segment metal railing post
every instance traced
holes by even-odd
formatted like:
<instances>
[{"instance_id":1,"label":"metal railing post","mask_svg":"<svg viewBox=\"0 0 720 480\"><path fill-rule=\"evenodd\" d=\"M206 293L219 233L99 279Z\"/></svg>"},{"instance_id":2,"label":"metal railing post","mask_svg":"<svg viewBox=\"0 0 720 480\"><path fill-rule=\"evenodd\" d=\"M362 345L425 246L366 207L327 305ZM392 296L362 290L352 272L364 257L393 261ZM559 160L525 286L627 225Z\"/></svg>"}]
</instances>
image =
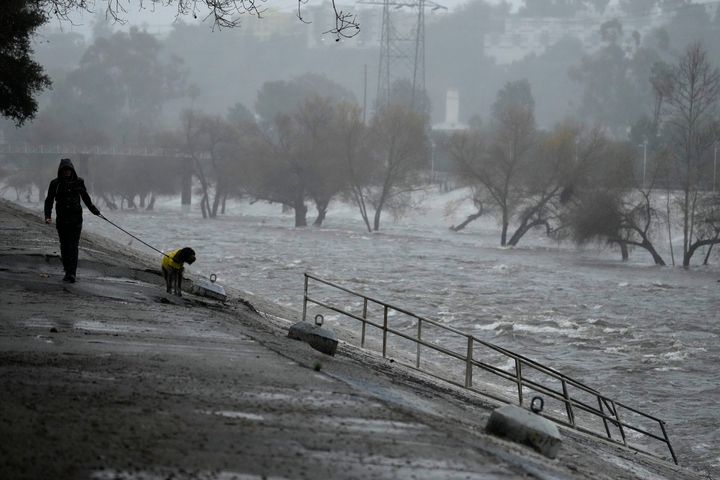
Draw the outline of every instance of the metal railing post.
<instances>
[{"instance_id":1,"label":"metal railing post","mask_svg":"<svg viewBox=\"0 0 720 480\"><path fill-rule=\"evenodd\" d=\"M575 426L574 412L573 411L568 392L567 385L565 379L561 379L562 388L563 394L565 401L566 411L569 421L572 426Z\"/></svg>"},{"instance_id":2,"label":"metal railing post","mask_svg":"<svg viewBox=\"0 0 720 480\"><path fill-rule=\"evenodd\" d=\"M600 396L597 396L598 403L601 414L603 415L602 418L606 432L608 439L612 440L612 436L609 427L607 419L605 418L604 411L603 403Z\"/></svg>"},{"instance_id":3,"label":"metal railing post","mask_svg":"<svg viewBox=\"0 0 720 480\"><path fill-rule=\"evenodd\" d=\"M302 321L306 321L307 308L308 290L308 284L309 278L306 272L304 275L304 291L303 304Z\"/></svg>"},{"instance_id":4,"label":"metal railing post","mask_svg":"<svg viewBox=\"0 0 720 480\"><path fill-rule=\"evenodd\" d=\"M386 356L387 344L388 317L388 306L384 304L383 332L382 353L383 358L387 357Z\"/></svg>"},{"instance_id":5,"label":"metal railing post","mask_svg":"<svg viewBox=\"0 0 720 480\"><path fill-rule=\"evenodd\" d=\"M472 388L473 374L472 370L473 366L473 336L468 336L466 364L465 385L466 388Z\"/></svg>"},{"instance_id":6,"label":"metal railing post","mask_svg":"<svg viewBox=\"0 0 720 480\"><path fill-rule=\"evenodd\" d=\"M666 423L661 420L657 420L660 425L664 438L672 457L675 464L678 465L678 461L675 453L670 442L668 435L666 431L665 424Z\"/></svg>"},{"instance_id":7,"label":"metal railing post","mask_svg":"<svg viewBox=\"0 0 720 480\"><path fill-rule=\"evenodd\" d=\"M523 404L522 377L522 367L520 358L515 358L515 365L516 381L518 389L518 393L519 405L522 406Z\"/></svg>"},{"instance_id":8,"label":"metal railing post","mask_svg":"<svg viewBox=\"0 0 720 480\"><path fill-rule=\"evenodd\" d=\"M627 442L624 430L617 406L615 404L613 400L610 400L611 408L612 406L613 413L617 421L617 425L619 429L623 443L627 448Z\"/></svg>"},{"instance_id":9,"label":"metal railing post","mask_svg":"<svg viewBox=\"0 0 720 480\"><path fill-rule=\"evenodd\" d=\"M418 342L417 343L416 364L416 368L420 368L421 349L422 333L422 318L418 318L417 334L417 338Z\"/></svg>"},{"instance_id":10,"label":"metal railing post","mask_svg":"<svg viewBox=\"0 0 720 480\"><path fill-rule=\"evenodd\" d=\"M365 343L366 329L367 309L368 301L366 297L364 297L363 308L363 312L362 316L363 320L361 330L361 348L364 348Z\"/></svg>"}]
</instances>

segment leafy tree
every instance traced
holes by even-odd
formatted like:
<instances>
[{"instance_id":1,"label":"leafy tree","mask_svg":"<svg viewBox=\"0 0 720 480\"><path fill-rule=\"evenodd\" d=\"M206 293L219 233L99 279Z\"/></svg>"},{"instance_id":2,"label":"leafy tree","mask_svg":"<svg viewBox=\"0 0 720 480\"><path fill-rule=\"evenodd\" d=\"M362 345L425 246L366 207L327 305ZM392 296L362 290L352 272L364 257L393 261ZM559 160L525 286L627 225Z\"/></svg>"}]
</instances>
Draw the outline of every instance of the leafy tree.
<instances>
[{"instance_id":1,"label":"leafy tree","mask_svg":"<svg viewBox=\"0 0 720 480\"><path fill-rule=\"evenodd\" d=\"M49 106L40 114L44 123L62 126L63 143L96 144L135 144L148 142L148 133L157 128L157 121L164 105L168 100L182 96L185 92L183 71L178 58L164 59L161 44L155 37L133 27L128 33L118 32L107 38L98 38L85 52L78 67L56 86L51 96Z\"/></svg>"},{"instance_id":2,"label":"leafy tree","mask_svg":"<svg viewBox=\"0 0 720 480\"><path fill-rule=\"evenodd\" d=\"M578 111L579 115L609 129L619 138L624 137L627 128L634 124L640 115L653 102L652 91L647 82L654 65L662 59L657 51L649 47L639 46L629 56L622 46L622 25L615 20L605 23L601 28L606 44L598 51L582 58L580 64L570 69L570 77L583 87L583 91Z\"/></svg>"},{"instance_id":3,"label":"leafy tree","mask_svg":"<svg viewBox=\"0 0 720 480\"><path fill-rule=\"evenodd\" d=\"M629 247L638 247L650 253L656 265L665 265L665 261L656 249L654 236L658 233L658 225L661 215L654 205L653 198L655 194L660 170L660 163L656 162L649 181L644 185L632 167L636 153L635 144L606 142L600 160L589 165L585 184L577 188L566 209L564 220L574 240L580 244L598 239L620 246L623 260L629 259Z\"/></svg>"},{"instance_id":4,"label":"leafy tree","mask_svg":"<svg viewBox=\"0 0 720 480\"><path fill-rule=\"evenodd\" d=\"M602 14L610 2L607 0L525 0L523 5L520 9L519 14L527 16L548 16L559 17L574 16L577 12L591 8L598 13Z\"/></svg>"},{"instance_id":5,"label":"leafy tree","mask_svg":"<svg viewBox=\"0 0 720 480\"><path fill-rule=\"evenodd\" d=\"M269 81L264 83L258 92L255 109L262 120L270 122L279 114L290 114L296 111L305 101L314 96L319 96L331 98L337 101L355 102L354 95L344 87L334 82L322 75L307 73L288 81Z\"/></svg>"},{"instance_id":6,"label":"leafy tree","mask_svg":"<svg viewBox=\"0 0 720 480\"><path fill-rule=\"evenodd\" d=\"M317 207L318 215L315 221L315 226L322 226L331 199L343 190L347 179L341 160L342 156L338 148L339 140L335 135L336 106L335 99L321 96L310 96L292 114L276 114L272 122L263 123L263 129L258 129L252 152L248 155L250 164L247 170L246 187L249 194L258 199L279 203L295 210L295 227L307 226L307 211L306 200L311 199Z\"/></svg>"},{"instance_id":7,"label":"leafy tree","mask_svg":"<svg viewBox=\"0 0 720 480\"><path fill-rule=\"evenodd\" d=\"M293 116L294 123L297 129L298 153L306 165L307 194L315 204L317 211L317 215L314 225L321 226L325 218L330 201L344 189L347 179L347 175L339 158L337 145L338 141L335 130L336 115L334 102L331 98L315 96L306 101Z\"/></svg>"},{"instance_id":8,"label":"leafy tree","mask_svg":"<svg viewBox=\"0 0 720 480\"><path fill-rule=\"evenodd\" d=\"M0 17L0 115L13 119L18 127L34 116L38 107L36 97L42 90L50 86L50 78L44 74L41 66L31 58L33 51L31 47L30 40L36 29L46 21L47 17L40 2L24 0L7 0L2 7L3 13Z\"/></svg>"},{"instance_id":9,"label":"leafy tree","mask_svg":"<svg viewBox=\"0 0 720 480\"><path fill-rule=\"evenodd\" d=\"M245 125L255 123L255 115L243 104L239 102L230 107L226 116L227 121L236 126L241 127Z\"/></svg>"},{"instance_id":10,"label":"leafy tree","mask_svg":"<svg viewBox=\"0 0 720 480\"><path fill-rule=\"evenodd\" d=\"M37 109L36 95L50 85L50 81L39 64L31 59L30 39L35 30L52 17L67 21L73 11L84 10L91 13L96 3L94 0L6 0L0 22L0 115L14 119L18 125L33 117ZM239 26L244 12L259 17L263 10L254 0L150 0L146 3L169 5L175 5L179 16L190 15L197 19L198 7L207 6L207 17L219 28ZM353 13L340 10L333 1L331 6L336 23L326 31L338 39L354 37L359 31L359 26ZM106 2L105 14L116 20L123 21L132 0L113 0ZM304 1L298 0L298 16L302 21L301 10Z\"/></svg>"}]
</instances>

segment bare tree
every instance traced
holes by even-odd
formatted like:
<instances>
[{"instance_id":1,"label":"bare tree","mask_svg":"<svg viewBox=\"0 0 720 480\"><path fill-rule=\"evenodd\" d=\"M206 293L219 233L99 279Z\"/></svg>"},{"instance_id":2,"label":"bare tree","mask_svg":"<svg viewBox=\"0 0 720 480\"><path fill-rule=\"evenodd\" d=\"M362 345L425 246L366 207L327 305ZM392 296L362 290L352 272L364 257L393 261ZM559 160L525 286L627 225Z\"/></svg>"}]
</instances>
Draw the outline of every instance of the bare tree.
<instances>
[{"instance_id":1,"label":"bare tree","mask_svg":"<svg viewBox=\"0 0 720 480\"><path fill-rule=\"evenodd\" d=\"M138 9L152 8L156 5L176 5L177 17L188 16L195 18L202 15L204 20L211 20L214 26L221 28L231 28L240 26L243 14L248 14L259 18L265 13L264 0L137 0ZM132 0L39 0L41 6L47 13L61 19L68 20L74 11L81 10L92 12L97 4L105 4L106 16L120 23L124 23L127 12L131 6ZM326 32L335 36L337 40L341 38L351 38L359 33L359 24L355 16L351 13L340 10L334 0L331 3L335 19L335 25ZM297 0L297 17L304 22L302 15L302 7L307 0Z\"/></svg>"},{"instance_id":2,"label":"bare tree","mask_svg":"<svg viewBox=\"0 0 720 480\"><path fill-rule=\"evenodd\" d=\"M525 197L523 181L527 176L530 159L529 153L536 141L536 132L534 112L534 104L528 82L510 82L498 93L498 97L493 107L493 124L490 132L475 130L455 136L451 145L451 154L458 165L461 174L483 188L489 198L489 202L495 205L499 211L501 227L501 245L507 245L508 230L513 214Z\"/></svg>"},{"instance_id":3,"label":"bare tree","mask_svg":"<svg viewBox=\"0 0 720 480\"><path fill-rule=\"evenodd\" d=\"M702 205L708 204L707 197L712 194L702 189L701 181L707 168L706 154L717 137L716 116L716 108L720 99L720 71L711 65L706 52L698 42L689 46L669 73L668 82L663 93L665 98L662 118L664 122L664 136L667 140L667 146L675 158L676 175L681 191L679 202L682 217L683 241L683 266L688 267L694 254L700 246L718 244L718 239L714 237L712 229L700 228L703 219L698 216Z\"/></svg>"},{"instance_id":4,"label":"bare tree","mask_svg":"<svg viewBox=\"0 0 720 480\"><path fill-rule=\"evenodd\" d=\"M342 159L346 169L347 180L346 185L349 197L357 206L367 230L371 233L372 227L369 218L368 202L366 201L365 188L371 184L372 170L370 163L372 159L369 154L367 136L368 130L362 119L362 110L358 105L345 102L337 105L336 111L335 122L337 145L339 149L338 154Z\"/></svg>"},{"instance_id":5,"label":"bare tree","mask_svg":"<svg viewBox=\"0 0 720 480\"><path fill-rule=\"evenodd\" d=\"M368 142L369 160L365 168L369 169L370 183L362 187L359 192L359 205L372 205L374 209L372 228L375 232L380 229L381 217L384 209L388 208L400 211L410 206L413 200L412 193L418 191L418 171L425 163L427 152L427 139L425 131L425 121L421 115L399 105L391 105L379 111L372 120L367 137ZM369 223L368 218L364 217L367 226Z\"/></svg>"},{"instance_id":6,"label":"bare tree","mask_svg":"<svg viewBox=\"0 0 720 480\"><path fill-rule=\"evenodd\" d=\"M242 168L240 164L242 160L238 154L240 150L238 146L240 135L239 130L221 117L202 114L188 110L182 114L182 134L184 151L192 157L195 175L200 180L202 195L200 203L203 218L215 218L221 205L227 197L237 181L236 171Z\"/></svg>"}]
</instances>

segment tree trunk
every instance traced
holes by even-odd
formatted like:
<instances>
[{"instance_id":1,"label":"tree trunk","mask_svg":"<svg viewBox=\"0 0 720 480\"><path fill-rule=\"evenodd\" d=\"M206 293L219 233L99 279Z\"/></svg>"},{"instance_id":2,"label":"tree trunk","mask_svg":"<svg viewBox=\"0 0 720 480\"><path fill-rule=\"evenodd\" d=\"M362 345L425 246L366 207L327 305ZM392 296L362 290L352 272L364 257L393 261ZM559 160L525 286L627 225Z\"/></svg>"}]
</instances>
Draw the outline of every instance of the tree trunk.
<instances>
[{"instance_id":1,"label":"tree trunk","mask_svg":"<svg viewBox=\"0 0 720 480\"><path fill-rule=\"evenodd\" d=\"M226 210L226 203L228 195L226 194L224 194L222 198L221 213L223 215L225 214Z\"/></svg>"},{"instance_id":2,"label":"tree trunk","mask_svg":"<svg viewBox=\"0 0 720 480\"><path fill-rule=\"evenodd\" d=\"M221 191L221 187L218 185L216 188L215 194L214 196L212 208L210 212L210 218L216 218L220 204L221 198L223 194Z\"/></svg>"},{"instance_id":3,"label":"tree trunk","mask_svg":"<svg viewBox=\"0 0 720 480\"><path fill-rule=\"evenodd\" d=\"M316 200L317 216L313 224L313 225L317 227L321 227L324 220L326 218L327 210L329 204L329 200Z\"/></svg>"},{"instance_id":4,"label":"tree trunk","mask_svg":"<svg viewBox=\"0 0 720 480\"><path fill-rule=\"evenodd\" d=\"M380 224L381 214L383 206L379 205L376 209L375 211L373 225L373 230L378 232L380 228Z\"/></svg>"},{"instance_id":5,"label":"tree trunk","mask_svg":"<svg viewBox=\"0 0 720 480\"><path fill-rule=\"evenodd\" d=\"M662 257L658 253L655 249L653 245L646 238L643 242L643 247L651 254L656 265L665 266L666 264Z\"/></svg>"},{"instance_id":6,"label":"tree trunk","mask_svg":"<svg viewBox=\"0 0 720 480\"><path fill-rule=\"evenodd\" d=\"M117 210L118 208L117 204L113 200L108 198L106 194L102 193L101 197L105 203L106 206L112 211Z\"/></svg>"},{"instance_id":7,"label":"tree trunk","mask_svg":"<svg viewBox=\"0 0 720 480\"><path fill-rule=\"evenodd\" d=\"M509 223L507 207L503 205L502 210L502 221L501 242L501 246L507 246L507 234Z\"/></svg>"},{"instance_id":8,"label":"tree trunk","mask_svg":"<svg viewBox=\"0 0 720 480\"><path fill-rule=\"evenodd\" d=\"M716 235L714 238L710 239L702 240L698 240L691 244L688 250L688 254L684 256L683 263L683 267L689 267L690 263L692 257L697 250L699 248L703 246L712 246L716 244L720 243L720 236Z\"/></svg>"},{"instance_id":9,"label":"tree trunk","mask_svg":"<svg viewBox=\"0 0 720 480\"><path fill-rule=\"evenodd\" d=\"M307 227L307 218L306 220L307 209L302 198L300 198L295 201L295 203L293 207L295 212L295 227Z\"/></svg>"},{"instance_id":10,"label":"tree trunk","mask_svg":"<svg viewBox=\"0 0 720 480\"><path fill-rule=\"evenodd\" d=\"M147 211L153 211L156 200L156 198L154 194L151 194L151 197L149 202L146 208Z\"/></svg>"},{"instance_id":11,"label":"tree trunk","mask_svg":"<svg viewBox=\"0 0 720 480\"><path fill-rule=\"evenodd\" d=\"M623 262L627 262L629 259L629 250L627 244L627 243L620 241L622 242L618 242L620 247L621 253L621 257Z\"/></svg>"},{"instance_id":12,"label":"tree trunk","mask_svg":"<svg viewBox=\"0 0 720 480\"><path fill-rule=\"evenodd\" d=\"M145 208L145 201L146 195L144 194L140 194L139 196L140 204L140 208Z\"/></svg>"},{"instance_id":13,"label":"tree trunk","mask_svg":"<svg viewBox=\"0 0 720 480\"><path fill-rule=\"evenodd\" d=\"M707 266L709 261L710 256L714 245L714 243L710 245L704 258L703 265ZM720 238L720 232L718 232L713 240L718 241Z\"/></svg>"},{"instance_id":14,"label":"tree trunk","mask_svg":"<svg viewBox=\"0 0 720 480\"><path fill-rule=\"evenodd\" d=\"M481 210L477 212L468 216L463 222L456 226L451 226L450 229L451 231L458 232L464 229L468 224L477 219L483 215L483 210Z\"/></svg>"}]
</instances>

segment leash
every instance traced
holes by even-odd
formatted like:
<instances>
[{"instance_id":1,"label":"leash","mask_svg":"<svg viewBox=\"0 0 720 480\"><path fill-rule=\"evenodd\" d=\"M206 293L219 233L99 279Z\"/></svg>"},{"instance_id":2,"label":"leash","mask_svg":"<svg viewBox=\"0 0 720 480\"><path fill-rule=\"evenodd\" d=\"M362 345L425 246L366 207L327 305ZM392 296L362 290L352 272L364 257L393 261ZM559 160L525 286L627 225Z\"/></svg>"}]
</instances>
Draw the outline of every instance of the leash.
<instances>
[{"instance_id":1,"label":"leash","mask_svg":"<svg viewBox=\"0 0 720 480\"><path fill-rule=\"evenodd\" d=\"M160 254L171 259L173 259L168 255L158 249L147 243L131 233L114 223L101 214L97 215L115 227L136 240Z\"/></svg>"}]
</instances>

